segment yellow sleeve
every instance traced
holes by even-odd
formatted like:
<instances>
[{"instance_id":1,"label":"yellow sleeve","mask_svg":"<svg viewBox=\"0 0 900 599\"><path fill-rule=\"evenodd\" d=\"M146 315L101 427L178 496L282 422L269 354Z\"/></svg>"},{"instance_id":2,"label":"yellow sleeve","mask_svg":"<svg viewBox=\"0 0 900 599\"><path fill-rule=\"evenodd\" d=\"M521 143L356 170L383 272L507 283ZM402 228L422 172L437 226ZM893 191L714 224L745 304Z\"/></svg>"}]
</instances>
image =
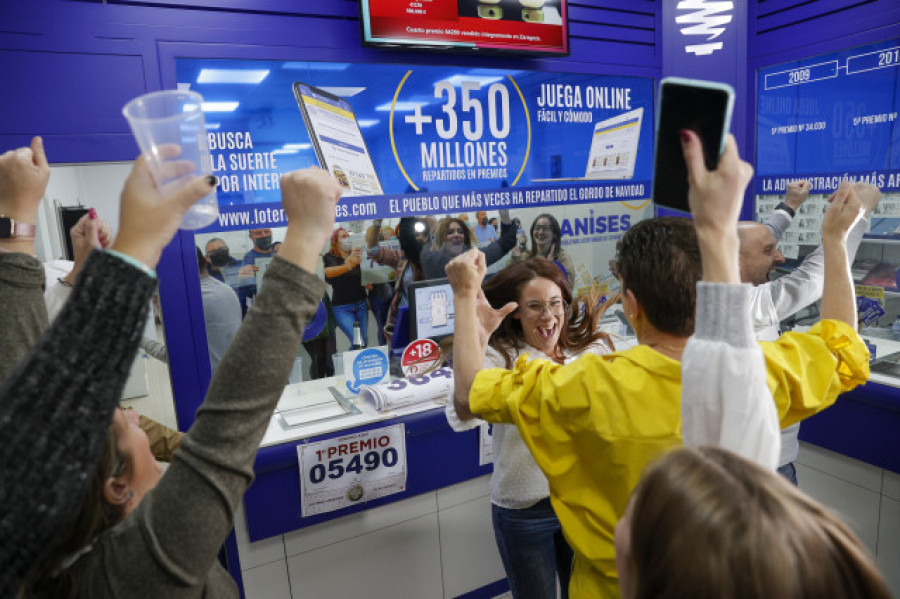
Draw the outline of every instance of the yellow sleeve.
<instances>
[{"instance_id":1,"label":"yellow sleeve","mask_svg":"<svg viewBox=\"0 0 900 599\"><path fill-rule=\"evenodd\" d=\"M479 417L490 422L514 423L520 421L531 423L539 421L541 409L556 413L564 410L581 409L588 407L588 399L583 387L585 382L593 379L591 370L602 368L597 361L580 359L563 366L544 359L528 361L528 354L522 354L517 360L512 370L497 368L485 369L477 374L469 394L470 410ZM573 393L559 393L560 389L571 386L574 381L577 391ZM561 401L565 395L565 402Z\"/></svg>"},{"instance_id":2,"label":"yellow sleeve","mask_svg":"<svg viewBox=\"0 0 900 599\"><path fill-rule=\"evenodd\" d=\"M805 333L785 333L776 342L761 342L766 361L767 382L776 404L781 426L785 427L800 421L826 408L834 403L838 395L865 383L869 377L869 352L858 334L848 324L833 320L822 320Z\"/></svg>"}]
</instances>

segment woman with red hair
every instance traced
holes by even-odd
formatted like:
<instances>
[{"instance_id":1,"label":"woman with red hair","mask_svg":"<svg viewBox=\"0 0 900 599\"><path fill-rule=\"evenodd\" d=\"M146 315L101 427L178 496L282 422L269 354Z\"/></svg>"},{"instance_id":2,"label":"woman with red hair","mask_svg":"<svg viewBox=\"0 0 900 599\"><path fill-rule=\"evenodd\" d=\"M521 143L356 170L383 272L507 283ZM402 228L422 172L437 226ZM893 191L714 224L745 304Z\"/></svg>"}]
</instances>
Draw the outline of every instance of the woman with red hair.
<instances>
[{"instance_id":1,"label":"woman with red hair","mask_svg":"<svg viewBox=\"0 0 900 599\"><path fill-rule=\"evenodd\" d=\"M367 347L368 317L368 308L366 291L361 282L361 248L353 249L349 233L340 226L332 233L330 250L323 257L325 279L332 287L332 310L337 324L352 344L354 322L359 322L362 334L363 345Z\"/></svg>"}]
</instances>

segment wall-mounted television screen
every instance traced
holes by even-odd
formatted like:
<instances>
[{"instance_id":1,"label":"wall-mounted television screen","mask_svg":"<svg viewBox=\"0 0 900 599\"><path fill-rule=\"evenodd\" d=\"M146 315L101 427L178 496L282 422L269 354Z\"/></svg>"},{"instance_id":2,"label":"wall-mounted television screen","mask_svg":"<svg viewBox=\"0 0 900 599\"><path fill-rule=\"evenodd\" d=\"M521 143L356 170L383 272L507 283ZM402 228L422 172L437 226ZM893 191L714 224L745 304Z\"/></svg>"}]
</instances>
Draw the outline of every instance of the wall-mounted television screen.
<instances>
[{"instance_id":1,"label":"wall-mounted television screen","mask_svg":"<svg viewBox=\"0 0 900 599\"><path fill-rule=\"evenodd\" d=\"M363 43L367 45L405 49L413 48L446 51L556 55L565 56L569 54L568 26L566 16L566 0L361 0L361 20Z\"/></svg>"}]
</instances>

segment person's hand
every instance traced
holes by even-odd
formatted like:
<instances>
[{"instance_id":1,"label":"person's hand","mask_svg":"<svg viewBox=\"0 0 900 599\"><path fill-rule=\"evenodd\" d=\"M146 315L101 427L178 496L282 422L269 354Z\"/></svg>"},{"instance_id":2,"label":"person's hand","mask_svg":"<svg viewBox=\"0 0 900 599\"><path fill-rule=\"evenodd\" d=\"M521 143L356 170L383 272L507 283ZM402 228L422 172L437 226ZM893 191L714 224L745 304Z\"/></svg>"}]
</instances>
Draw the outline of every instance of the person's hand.
<instances>
[{"instance_id":1,"label":"person's hand","mask_svg":"<svg viewBox=\"0 0 900 599\"><path fill-rule=\"evenodd\" d=\"M345 260L345 264L349 266L351 270L360 265L361 261L361 257L356 253L354 252Z\"/></svg>"},{"instance_id":2,"label":"person's hand","mask_svg":"<svg viewBox=\"0 0 900 599\"><path fill-rule=\"evenodd\" d=\"M853 190L865 210L865 216L867 217L874 211L881 199L882 195L880 189L873 185L861 182L853 183Z\"/></svg>"},{"instance_id":3,"label":"person's hand","mask_svg":"<svg viewBox=\"0 0 900 599\"><path fill-rule=\"evenodd\" d=\"M556 245L555 243L551 243L548 249L548 252L546 257L551 260L555 260L554 256L556 255Z\"/></svg>"},{"instance_id":4,"label":"person's hand","mask_svg":"<svg viewBox=\"0 0 900 599\"><path fill-rule=\"evenodd\" d=\"M510 224L511 220L510 219L510 214L508 209L502 209L498 211L499 213L500 222L503 224Z\"/></svg>"},{"instance_id":5,"label":"person's hand","mask_svg":"<svg viewBox=\"0 0 900 599\"><path fill-rule=\"evenodd\" d=\"M481 288L478 288L475 300L476 314L478 322L478 336L481 347L486 347L491 335L500 325L505 317L517 309L519 305L515 302L510 302L499 309L494 309L488 301Z\"/></svg>"},{"instance_id":6,"label":"person's hand","mask_svg":"<svg viewBox=\"0 0 900 599\"><path fill-rule=\"evenodd\" d=\"M73 269L65 276L65 281L73 286L76 279L88 256L92 250L107 247L110 243L112 238L110 229L106 222L98 216L95 208L90 208L89 212L81 217L70 230L70 236L72 240L73 252Z\"/></svg>"},{"instance_id":7,"label":"person's hand","mask_svg":"<svg viewBox=\"0 0 900 599\"><path fill-rule=\"evenodd\" d=\"M846 181L841 183L837 190L829 198L829 205L825 213L822 224L822 232L823 244L841 242L845 239L848 231L865 210L856 192L854 185Z\"/></svg>"},{"instance_id":8,"label":"person's hand","mask_svg":"<svg viewBox=\"0 0 900 599\"><path fill-rule=\"evenodd\" d=\"M726 140L726 148L715 171L708 171L705 165L702 144L697 134L689 130L682 130L682 142L685 159L687 163L689 186L689 203L696 229L714 229L720 231L730 231L736 228L746 187L753 175L753 167L740 159L734 137L730 133Z\"/></svg>"},{"instance_id":9,"label":"person's hand","mask_svg":"<svg viewBox=\"0 0 900 599\"><path fill-rule=\"evenodd\" d=\"M41 137L34 137L30 147L23 147L0 154L0 214L30 224L36 224L39 203L44 194L50 175L50 171Z\"/></svg>"},{"instance_id":10,"label":"person's hand","mask_svg":"<svg viewBox=\"0 0 900 599\"><path fill-rule=\"evenodd\" d=\"M341 197L341 187L328 172L315 167L284 174L281 178L282 202L288 220L288 227L279 255L299 265L310 272L315 272L320 250L330 236L334 227L336 205Z\"/></svg>"},{"instance_id":11,"label":"person's hand","mask_svg":"<svg viewBox=\"0 0 900 599\"><path fill-rule=\"evenodd\" d=\"M217 183L215 176L197 176L171 193L163 195L154 181L146 158L142 154L136 160L122 193L118 234L111 249L127 254L153 268L158 262L162 251L177 231L185 212L199 199L213 191ZM193 173L194 166L191 162L169 160L162 165L164 179L168 179ZM176 146L160 146L160 154L164 159L176 157L181 150Z\"/></svg>"},{"instance_id":12,"label":"person's hand","mask_svg":"<svg viewBox=\"0 0 900 599\"><path fill-rule=\"evenodd\" d=\"M259 268L252 264L248 264L243 266L239 269L238 274L238 278L254 278L256 273L258 272Z\"/></svg>"},{"instance_id":13,"label":"person's hand","mask_svg":"<svg viewBox=\"0 0 900 599\"><path fill-rule=\"evenodd\" d=\"M486 273L486 260L484 254L475 247L465 252L460 254L450 261L445 268L454 295L474 297L480 289Z\"/></svg>"},{"instance_id":14,"label":"person's hand","mask_svg":"<svg viewBox=\"0 0 900 599\"><path fill-rule=\"evenodd\" d=\"M790 208L796 212L804 202L808 199L811 188L811 183L807 180L798 180L787 184L785 196L785 202Z\"/></svg>"}]
</instances>

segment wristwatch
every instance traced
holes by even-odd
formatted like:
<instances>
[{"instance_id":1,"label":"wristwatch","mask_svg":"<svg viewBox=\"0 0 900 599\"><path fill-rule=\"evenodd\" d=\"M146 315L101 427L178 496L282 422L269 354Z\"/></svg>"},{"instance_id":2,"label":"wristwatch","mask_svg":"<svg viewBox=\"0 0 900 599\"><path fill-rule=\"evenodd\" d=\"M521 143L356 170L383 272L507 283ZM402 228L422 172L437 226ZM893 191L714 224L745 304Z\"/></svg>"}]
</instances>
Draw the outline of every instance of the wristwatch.
<instances>
[{"instance_id":1,"label":"wristwatch","mask_svg":"<svg viewBox=\"0 0 900 599\"><path fill-rule=\"evenodd\" d=\"M793 218L795 215L795 210L788 205L784 202L780 202L775 208L776 210L780 209L786 212Z\"/></svg>"},{"instance_id":2,"label":"wristwatch","mask_svg":"<svg viewBox=\"0 0 900 599\"><path fill-rule=\"evenodd\" d=\"M0 214L0 239L35 240L36 225L21 222L9 217Z\"/></svg>"}]
</instances>

